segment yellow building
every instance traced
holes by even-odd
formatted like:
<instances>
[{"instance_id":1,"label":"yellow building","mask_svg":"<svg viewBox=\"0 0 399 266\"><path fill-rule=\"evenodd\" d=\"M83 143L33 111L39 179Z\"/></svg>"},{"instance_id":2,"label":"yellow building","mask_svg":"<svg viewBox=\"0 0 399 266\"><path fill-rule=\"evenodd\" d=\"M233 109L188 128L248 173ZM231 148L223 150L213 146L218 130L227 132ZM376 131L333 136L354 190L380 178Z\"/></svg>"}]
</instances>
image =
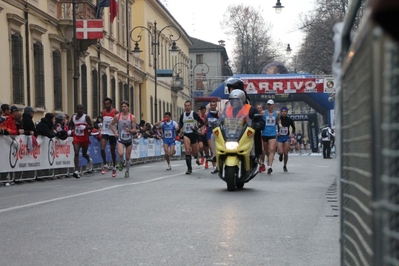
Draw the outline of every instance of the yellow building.
<instances>
[{"instance_id":1,"label":"yellow building","mask_svg":"<svg viewBox=\"0 0 399 266\"><path fill-rule=\"evenodd\" d=\"M157 56L158 69L172 69L177 62L189 63L188 48L191 44L190 38L160 2L156 0L119 0L119 12L113 23L110 23L109 8L105 8L100 12L104 21L104 39L78 41L75 47L73 40L73 16L71 0L2 0L0 4L0 28L3 34L0 35L0 42L2 49L0 53L0 72L2 83L0 102L14 104L20 107L31 106L38 110L35 121L48 112L73 114L77 104L82 103L93 120L99 115L102 109L102 100L106 97L112 98L118 110L121 100L128 100L137 120L143 119L153 123L162 118L165 111L171 111L175 120L180 113L185 100L189 99L189 89L172 90L170 80L158 79L155 87L154 48ZM76 6L76 19L91 19L96 17L96 0L79 0ZM132 36L135 41L141 32L141 38L138 44L142 52L139 58L134 57L131 51L135 43L130 39L132 29L138 26L145 26L150 31L137 29ZM169 50L176 36L180 37L176 44L179 48L178 57L172 57ZM77 49L77 59L75 64L75 48ZM155 21L158 31L154 33ZM188 70L183 74L188 77ZM154 35L158 41L154 43Z\"/></svg>"}]
</instances>

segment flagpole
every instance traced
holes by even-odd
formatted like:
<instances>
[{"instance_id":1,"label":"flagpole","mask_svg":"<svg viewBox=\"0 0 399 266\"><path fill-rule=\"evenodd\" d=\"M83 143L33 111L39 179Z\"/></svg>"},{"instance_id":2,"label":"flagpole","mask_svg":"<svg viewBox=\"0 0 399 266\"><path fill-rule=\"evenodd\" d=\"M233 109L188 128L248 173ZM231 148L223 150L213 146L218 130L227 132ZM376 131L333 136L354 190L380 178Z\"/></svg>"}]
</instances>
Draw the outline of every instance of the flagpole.
<instances>
[{"instance_id":1,"label":"flagpole","mask_svg":"<svg viewBox=\"0 0 399 266\"><path fill-rule=\"evenodd\" d=\"M75 103L74 109L75 111L76 106L78 103L78 81L80 74L79 76L78 63L78 53L77 48L76 29L76 0L73 0L72 4L73 22L73 39L74 59L73 65L74 71L74 77L73 75L74 83L74 105Z\"/></svg>"}]
</instances>

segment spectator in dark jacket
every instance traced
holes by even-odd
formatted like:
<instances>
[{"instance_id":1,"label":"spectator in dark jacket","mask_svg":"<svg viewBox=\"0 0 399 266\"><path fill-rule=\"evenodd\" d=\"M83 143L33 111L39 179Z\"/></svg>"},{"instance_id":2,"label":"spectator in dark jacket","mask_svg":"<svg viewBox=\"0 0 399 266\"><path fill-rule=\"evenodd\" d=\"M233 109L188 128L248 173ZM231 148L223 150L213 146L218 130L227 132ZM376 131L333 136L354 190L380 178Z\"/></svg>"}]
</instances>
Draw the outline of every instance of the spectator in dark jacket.
<instances>
[{"instance_id":1,"label":"spectator in dark jacket","mask_svg":"<svg viewBox=\"0 0 399 266\"><path fill-rule=\"evenodd\" d=\"M47 113L41 120L37 125L36 127L38 135L41 135L46 136L49 138L53 138L57 136L57 134L55 130L54 129L55 119L55 115L51 113Z\"/></svg>"},{"instance_id":2,"label":"spectator in dark jacket","mask_svg":"<svg viewBox=\"0 0 399 266\"><path fill-rule=\"evenodd\" d=\"M54 129L55 129L57 133L57 137L63 140L64 140L68 137L67 133L68 127L67 128L65 124L66 120L66 119L64 114L58 114L55 118L55 122Z\"/></svg>"},{"instance_id":3,"label":"spectator in dark jacket","mask_svg":"<svg viewBox=\"0 0 399 266\"><path fill-rule=\"evenodd\" d=\"M22 120L24 132L24 135L33 135L37 137L38 134L37 133L36 127L33 121L34 112L36 112L32 107L28 106L24 108L24 112L22 115Z\"/></svg>"}]
</instances>

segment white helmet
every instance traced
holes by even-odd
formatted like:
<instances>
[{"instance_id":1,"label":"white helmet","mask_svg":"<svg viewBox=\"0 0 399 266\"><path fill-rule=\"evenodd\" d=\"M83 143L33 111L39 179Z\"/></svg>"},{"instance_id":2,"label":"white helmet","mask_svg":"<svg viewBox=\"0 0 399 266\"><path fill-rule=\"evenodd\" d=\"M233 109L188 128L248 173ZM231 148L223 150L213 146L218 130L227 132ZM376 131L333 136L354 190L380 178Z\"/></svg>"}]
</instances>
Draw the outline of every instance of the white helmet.
<instances>
[{"instance_id":1,"label":"white helmet","mask_svg":"<svg viewBox=\"0 0 399 266\"><path fill-rule=\"evenodd\" d=\"M245 91L243 91L239 89L234 89L234 91L233 89L229 95L229 100L237 99L241 100L241 104L244 105L246 102L246 96L244 92Z\"/></svg>"}]
</instances>

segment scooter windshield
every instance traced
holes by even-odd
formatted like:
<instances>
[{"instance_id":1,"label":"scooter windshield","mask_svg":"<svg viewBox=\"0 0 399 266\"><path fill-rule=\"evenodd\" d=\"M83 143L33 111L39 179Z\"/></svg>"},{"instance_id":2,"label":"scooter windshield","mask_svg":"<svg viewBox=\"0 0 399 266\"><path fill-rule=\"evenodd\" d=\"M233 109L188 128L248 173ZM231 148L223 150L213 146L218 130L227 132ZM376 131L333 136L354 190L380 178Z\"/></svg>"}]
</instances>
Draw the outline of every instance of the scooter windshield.
<instances>
[{"instance_id":1,"label":"scooter windshield","mask_svg":"<svg viewBox=\"0 0 399 266\"><path fill-rule=\"evenodd\" d=\"M229 103L224 110L220 120L219 121L220 126L222 130L227 141L237 141L241 136L243 131L246 127L247 122L249 121L245 107L242 105L241 101L238 101L235 99L229 101Z\"/></svg>"},{"instance_id":2,"label":"scooter windshield","mask_svg":"<svg viewBox=\"0 0 399 266\"><path fill-rule=\"evenodd\" d=\"M227 140L238 140L241 135L243 130L245 126L245 117L240 117L242 118L225 118L222 125L222 129Z\"/></svg>"}]
</instances>

